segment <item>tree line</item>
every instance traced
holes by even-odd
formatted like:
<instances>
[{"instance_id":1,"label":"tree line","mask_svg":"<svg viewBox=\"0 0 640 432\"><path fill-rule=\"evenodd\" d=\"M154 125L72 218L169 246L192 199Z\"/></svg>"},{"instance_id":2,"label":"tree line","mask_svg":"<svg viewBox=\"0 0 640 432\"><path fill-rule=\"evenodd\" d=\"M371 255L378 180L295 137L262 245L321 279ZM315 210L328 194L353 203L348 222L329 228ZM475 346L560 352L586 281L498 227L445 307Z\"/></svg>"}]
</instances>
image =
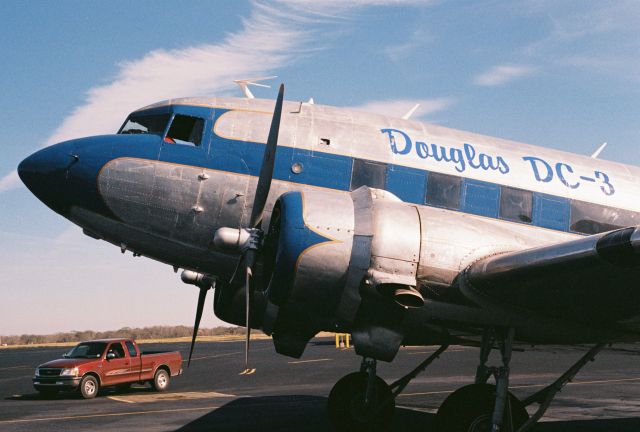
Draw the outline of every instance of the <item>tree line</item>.
<instances>
[{"instance_id":1,"label":"tree line","mask_svg":"<svg viewBox=\"0 0 640 432\"><path fill-rule=\"evenodd\" d=\"M150 327L136 328L124 327L118 330L100 331L94 331L90 330L63 332L45 335L26 334L18 335L0 336L0 343L3 345L21 345L55 343L73 342L77 342L95 339L117 338L152 339L188 337L192 335L193 327L185 326L152 326ZM216 327L214 328L200 328L197 335L201 336L242 335L245 330L241 327Z\"/></svg>"}]
</instances>

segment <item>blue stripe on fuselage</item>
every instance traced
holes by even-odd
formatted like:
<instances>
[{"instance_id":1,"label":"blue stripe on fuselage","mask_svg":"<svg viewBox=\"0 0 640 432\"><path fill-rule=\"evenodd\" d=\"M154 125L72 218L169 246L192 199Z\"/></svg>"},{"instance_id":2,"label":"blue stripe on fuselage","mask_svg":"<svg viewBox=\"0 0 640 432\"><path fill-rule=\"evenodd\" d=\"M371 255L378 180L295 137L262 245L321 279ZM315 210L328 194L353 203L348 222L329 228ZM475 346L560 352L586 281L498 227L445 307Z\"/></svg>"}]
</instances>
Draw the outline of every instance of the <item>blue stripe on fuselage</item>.
<instances>
[{"instance_id":1,"label":"blue stripe on fuselage","mask_svg":"<svg viewBox=\"0 0 640 432\"><path fill-rule=\"evenodd\" d=\"M131 157L199 167L236 174L259 176L265 145L261 143L235 140L216 135L213 126L218 118L230 110L197 107L200 116L206 118L206 127L202 145L198 147L164 142L160 139L155 141L156 145L150 145L144 141L137 146L135 140L116 140L113 157ZM273 179L343 191L350 191L354 157L288 147L278 146ZM385 188L400 197L403 201L423 205L430 205L425 202L425 195L428 183L429 172L387 163ZM546 214L550 209L542 194L534 193L534 208L532 225L568 232L569 200L563 197L553 197L557 205L552 210L553 218ZM497 218L499 205L494 191L490 202L483 203L484 195L475 193L469 196L468 190L462 197L461 207L453 210ZM295 162L302 170L298 173L294 173L292 167ZM500 186L496 184L486 183L491 188L499 191ZM462 178L464 183L485 183Z\"/></svg>"}]
</instances>

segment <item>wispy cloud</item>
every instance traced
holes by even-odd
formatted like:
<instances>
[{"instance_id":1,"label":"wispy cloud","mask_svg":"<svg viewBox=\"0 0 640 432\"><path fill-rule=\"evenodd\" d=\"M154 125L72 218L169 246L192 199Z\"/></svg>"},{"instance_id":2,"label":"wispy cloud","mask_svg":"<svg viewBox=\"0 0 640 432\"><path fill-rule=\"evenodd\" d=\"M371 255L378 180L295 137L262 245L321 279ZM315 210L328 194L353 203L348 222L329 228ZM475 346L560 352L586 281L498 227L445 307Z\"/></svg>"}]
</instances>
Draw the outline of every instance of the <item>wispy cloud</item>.
<instances>
[{"instance_id":1,"label":"wispy cloud","mask_svg":"<svg viewBox=\"0 0 640 432\"><path fill-rule=\"evenodd\" d=\"M545 36L523 48L524 55L550 67L569 67L581 69L590 72L598 72L621 79L637 81L640 74L640 40L637 36L637 29L640 25L640 3L636 0L621 0L613 2L575 2L572 7L567 8L565 3L547 0L525 0L513 6L528 16L535 15L543 17L549 29Z\"/></svg>"},{"instance_id":2,"label":"wispy cloud","mask_svg":"<svg viewBox=\"0 0 640 432\"><path fill-rule=\"evenodd\" d=\"M92 88L87 91L85 102L74 110L49 137L42 145L46 145L76 137L113 133L123 121L122 114L159 100L194 95L220 94L233 88L233 79L274 73L278 69L291 64L303 54L312 52L319 44L322 37L330 37L333 27L325 25L325 18L339 16L363 6L410 5L427 4L431 1L407 0L360 0L353 2L332 1L320 2L305 0L282 0L268 3L256 1L252 3L252 13L242 21L242 29L228 35L222 42L171 50L160 49L150 52L140 59L121 63L117 74L110 84ZM21 184L15 171L0 178L0 193L15 188ZM321 26L322 32L317 31Z\"/></svg>"},{"instance_id":3,"label":"wispy cloud","mask_svg":"<svg viewBox=\"0 0 640 432\"><path fill-rule=\"evenodd\" d=\"M479 75L474 78L474 84L481 86L499 86L523 77L532 75L536 72L535 68L529 66L519 65L498 65Z\"/></svg>"},{"instance_id":4,"label":"wispy cloud","mask_svg":"<svg viewBox=\"0 0 640 432\"><path fill-rule=\"evenodd\" d=\"M349 107L350 108L356 110L369 112L394 117L401 117L417 104L421 104L411 118L418 119L422 119L437 112L443 111L455 104L455 99L444 97L443 98L427 99L394 99L370 101L361 105Z\"/></svg>"},{"instance_id":5,"label":"wispy cloud","mask_svg":"<svg viewBox=\"0 0 640 432\"><path fill-rule=\"evenodd\" d=\"M270 5L255 2L253 11L249 17L243 20L243 27L239 32L230 34L220 44L208 44L181 49L152 51L140 59L122 63L116 76L110 84L89 89L84 103L75 109L49 137L43 144L47 145L75 137L113 133L123 120L123 114L158 100L197 94L209 94L229 90L233 85L233 80L239 77L259 75L272 72L277 68L292 61L295 55L300 53L308 40L309 32L296 25L288 8L280 11ZM12 172L0 179L0 192L8 190L20 184L17 174Z\"/></svg>"},{"instance_id":6,"label":"wispy cloud","mask_svg":"<svg viewBox=\"0 0 640 432\"><path fill-rule=\"evenodd\" d=\"M406 41L402 43L388 46L381 51L392 61L397 62L404 60L412 55L417 50L434 41L434 37L424 29L418 29L410 33L410 34Z\"/></svg>"},{"instance_id":7,"label":"wispy cloud","mask_svg":"<svg viewBox=\"0 0 640 432\"><path fill-rule=\"evenodd\" d=\"M14 188L20 183L17 171L13 171L1 178L0 179L0 193L1 193Z\"/></svg>"}]
</instances>

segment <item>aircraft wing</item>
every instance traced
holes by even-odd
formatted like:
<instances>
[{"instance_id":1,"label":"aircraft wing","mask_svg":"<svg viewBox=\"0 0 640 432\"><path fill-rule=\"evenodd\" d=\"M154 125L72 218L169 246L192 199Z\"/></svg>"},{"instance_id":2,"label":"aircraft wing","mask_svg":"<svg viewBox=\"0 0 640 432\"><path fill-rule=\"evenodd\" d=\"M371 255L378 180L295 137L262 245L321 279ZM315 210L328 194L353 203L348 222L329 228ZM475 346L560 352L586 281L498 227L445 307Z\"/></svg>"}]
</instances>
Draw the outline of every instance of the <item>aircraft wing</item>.
<instances>
[{"instance_id":1,"label":"aircraft wing","mask_svg":"<svg viewBox=\"0 0 640 432\"><path fill-rule=\"evenodd\" d=\"M640 227L631 227L585 237L555 245L486 257L469 266L460 277L460 289L464 295L479 305L497 310L527 311L551 318L567 319L592 326L611 325L624 322L627 326L636 320L640 323Z\"/></svg>"}]
</instances>

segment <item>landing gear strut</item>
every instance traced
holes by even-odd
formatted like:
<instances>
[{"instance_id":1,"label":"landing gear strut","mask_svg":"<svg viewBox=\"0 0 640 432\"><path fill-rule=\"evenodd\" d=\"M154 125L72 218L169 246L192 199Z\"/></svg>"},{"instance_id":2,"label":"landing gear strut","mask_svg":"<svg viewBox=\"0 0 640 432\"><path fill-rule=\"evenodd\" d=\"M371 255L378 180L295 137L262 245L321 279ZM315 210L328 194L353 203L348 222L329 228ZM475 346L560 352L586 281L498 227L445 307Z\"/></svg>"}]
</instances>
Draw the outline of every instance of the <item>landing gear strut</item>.
<instances>
[{"instance_id":1,"label":"landing gear strut","mask_svg":"<svg viewBox=\"0 0 640 432\"><path fill-rule=\"evenodd\" d=\"M553 383L522 401L509 392L509 366L515 329L498 329L490 328L485 331L480 352L480 364L477 369L475 383L461 388L450 395L439 408L436 419L438 432L464 431L469 432L528 432L544 414L555 396L576 374L607 345L601 342L593 347ZM490 353L496 344L500 351L502 362L501 367L490 367L486 365ZM530 418L525 407L538 402L539 408ZM487 385L487 379L493 375L497 385Z\"/></svg>"},{"instance_id":2,"label":"landing gear strut","mask_svg":"<svg viewBox=\"0 0 640 432\"><path fill-rule=\"evenodd\" d=\"M503 330L489 329L484 333L480 355L480 364L477 369L475 383L461 388L450 395L439 408L436 419L439 432L497 432L501 431L514 432L527 421L529 417L524 404L508 391L509 381L509 367L514 336L514 329L510 328ZM493 346L496 341L501 354L502 366L496 367L487 367L486 363ZM496 386L487 384L487 380L492 374L495 378Z\"/></svg>"},{"instance_id":3,"label":"landing gear strut","mask_svg":"<svg viewBox=\"0 0 640 432\"><path fill-rule=\"evenodd\" d=\"M403 391L410 381L423 371L448 348L448 345L443 345L415 368L411 372L389 385L376 375L376 359L363 358L360 372L349 374L337 382L329 395L328 406L329 417L335 429L339 431L384 431L389 429L395 407L395 397Z\"/></svg>"},{"instance_id":4,"label":"landing gear strut","mask_svg":"<svg viewBox=\"0 0 640 432\"><path fill-rule=\"evenodd\" d=\"M364 358L361 367L361 371L347 375L338 381L331 391L328 402L328 411L331 422L338 430L353 431L387 430L390 424L395 407L395 403L389 386L381 378L376 375L376 359Z\"/></svg>"},{"instance_id":5,"label":"landing gear strut","mask_svg":"<svg viewBox=\"0 0 640 432\"><path fill-rule=\"evenodd\" d=\"M461 388L449 395L440 407L436 416L437 432L528 432L544 414L555 396L590 361L605 347L605 342L595 345L553 383L522 401L509 392L509 368L515 332L513 328L504 329L488 328L483 335L480 356L480 364L477 369L475 383ZM360 372L349 374L338 381L331 391L328 402L329 418L337 431L386 431L390 426L395 406L395 397L402 392L409 382L425 369L449 347L445 344L427 358L411 372L389 385L376 375L376 359L363 358ZM491 350L497 347L501 354L502 366L490 368L487 363ZM538 402L539 408L530 418L525 407ZM491 376L495 377L496 385L486 383Z\"/></svg>"}]
</instances>

